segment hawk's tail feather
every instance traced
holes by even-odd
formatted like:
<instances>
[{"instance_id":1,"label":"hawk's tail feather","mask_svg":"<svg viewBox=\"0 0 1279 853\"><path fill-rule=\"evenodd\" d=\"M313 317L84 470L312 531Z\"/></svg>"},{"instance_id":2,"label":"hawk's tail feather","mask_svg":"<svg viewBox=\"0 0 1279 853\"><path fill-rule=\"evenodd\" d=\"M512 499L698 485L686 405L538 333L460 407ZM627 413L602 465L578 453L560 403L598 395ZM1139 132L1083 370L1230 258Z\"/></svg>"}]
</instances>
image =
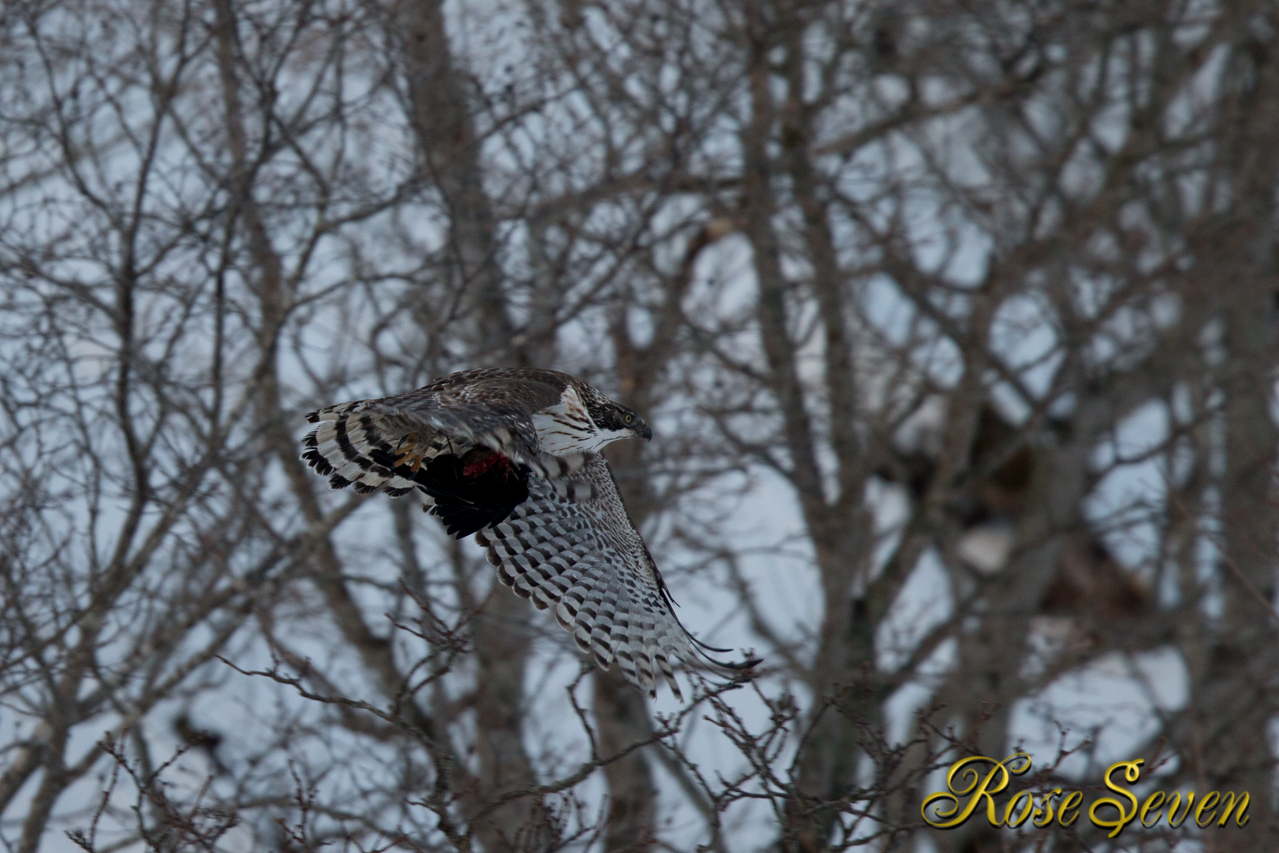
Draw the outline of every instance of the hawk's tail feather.
<instances>
[{"instance_id":1,"label":"hawk's tail feather","mask_svg":"<svg viewBox=\"0 0 1279 853\"><path fill-rule=\"evenodd\" d=\"M403 428L394 428L381 413L369 410L362 405L365 401L354 401L317 410L307 414L307 420L319 425L304 437L301 459L321 475L329 478L330 488L339 489L352 486L359 495L382 491L393 497L401 497L417 489L426 491L428 466L432 460L452 449L448 437L440 434L405 436Z\"/></svg>"},{"instance_id":2,"label":"hawk's tail feather","mask_svg":"<svg viewBox=\"0 0 1279 853\"><path fill-rule=\"evenodd\" d=\"M328 476L331 489L340 489L352 484L360 495L383 490L394 496L405 495L418 485L415 474L408 465L396 465L394 449L387 439L381 416L370 413L361 413L358 408L362 400L313 411L307 414L307 420L319 425L303 439L304 450L300 458L321 475Z\"/></svg>"}]
</instances>

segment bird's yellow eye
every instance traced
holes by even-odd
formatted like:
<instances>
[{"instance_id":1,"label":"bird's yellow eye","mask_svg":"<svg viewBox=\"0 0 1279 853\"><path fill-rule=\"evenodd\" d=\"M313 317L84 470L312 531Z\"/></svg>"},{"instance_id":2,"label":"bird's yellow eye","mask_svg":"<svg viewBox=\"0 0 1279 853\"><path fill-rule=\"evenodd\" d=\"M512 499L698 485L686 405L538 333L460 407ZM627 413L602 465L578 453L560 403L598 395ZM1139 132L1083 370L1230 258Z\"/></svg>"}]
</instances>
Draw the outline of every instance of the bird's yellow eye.
<instances>
[{"instance_id":1,"label":"bird's yellow eye","mask_svg":"<svg viewBox=\"0 0 1279 853\"><path fill-rule=\"evenodd\" d=\"M633 416L628 414L629 415L625 415L624 422L628 424L632 422L635 418Z\"/></svg>"}]
</instances>

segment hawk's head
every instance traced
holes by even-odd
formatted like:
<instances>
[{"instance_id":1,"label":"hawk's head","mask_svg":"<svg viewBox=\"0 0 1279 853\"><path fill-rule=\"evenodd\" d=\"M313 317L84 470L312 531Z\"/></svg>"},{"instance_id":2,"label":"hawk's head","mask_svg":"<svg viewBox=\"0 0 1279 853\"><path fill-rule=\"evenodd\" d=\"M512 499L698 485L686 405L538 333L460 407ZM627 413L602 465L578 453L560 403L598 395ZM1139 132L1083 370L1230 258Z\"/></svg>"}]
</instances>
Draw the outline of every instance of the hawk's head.
<instances>
[{"instance_id":1,"label":"hawk's head","mask_svg":"<svg viewBox=\"0 0 1279 853\"><path fill-rule=\"evenodd\" d=\"M652 439L652 430L640 416L632 410L611 400L590 386L586 386L587 391L583 396L583 402L599 434L599 446L616 440L638 436L648 440Z\"/></svg>"}]
</instances>

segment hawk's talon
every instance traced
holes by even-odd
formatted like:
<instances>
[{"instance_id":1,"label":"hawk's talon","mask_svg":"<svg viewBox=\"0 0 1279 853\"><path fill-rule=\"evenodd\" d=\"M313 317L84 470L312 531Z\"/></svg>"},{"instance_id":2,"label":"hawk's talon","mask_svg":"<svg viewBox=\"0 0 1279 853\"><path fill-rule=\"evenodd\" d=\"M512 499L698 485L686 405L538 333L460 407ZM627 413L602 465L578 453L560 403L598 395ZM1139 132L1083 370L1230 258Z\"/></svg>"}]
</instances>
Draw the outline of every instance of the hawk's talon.
<instances>
[{"instance_id":1,"label":"hawk's talon","mask_svg":"<svg viewBox=\"0 0 1279 853\"><path fill-rule=\"evenodd\" d=\"M394 458L395 468L411 464L411 470L415 475L420 468L427 448L419 448L416 443L416 433L410 433L402 438L397 444L397 450L404 448L406 441L409 445Z\"/></svg>"}]
</instances>

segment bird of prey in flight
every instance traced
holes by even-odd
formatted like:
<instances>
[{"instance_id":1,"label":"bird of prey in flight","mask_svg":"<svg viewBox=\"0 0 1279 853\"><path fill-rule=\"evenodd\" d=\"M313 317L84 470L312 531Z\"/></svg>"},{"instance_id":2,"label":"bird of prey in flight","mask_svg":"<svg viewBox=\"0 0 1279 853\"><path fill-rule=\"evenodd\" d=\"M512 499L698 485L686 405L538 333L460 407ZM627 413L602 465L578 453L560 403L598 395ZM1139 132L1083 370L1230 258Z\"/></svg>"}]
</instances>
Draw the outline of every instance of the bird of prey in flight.
<instances>
[{"instance_id":1,"label":"bird of prey in flight","mask_svg":"<svg viewBox=\"0 0 1279 853\"><path fill-rule=\"evenodd\" d=\"M680 696L672 667L679 662L725 674L745 671L759 661L724 662L706 653L726 651L699 643L677 620L666 585L622 501L609 465L597 451L614 440L638 436L649 440L653 433L641 417L577 378L557 371L528 368L488 368L452 374L409 393L330 406L306 415L317 427L305 437L302 458L335 488L351 486L359 493L383 491L396 498L415 490L424 493L424 509L441 519L447 531L459 540L473 533L503 582L540 609L552 608L558 621L604 670L616 661L627 679L654 697L659 676Z\"/></svg>"}]
</instances>

